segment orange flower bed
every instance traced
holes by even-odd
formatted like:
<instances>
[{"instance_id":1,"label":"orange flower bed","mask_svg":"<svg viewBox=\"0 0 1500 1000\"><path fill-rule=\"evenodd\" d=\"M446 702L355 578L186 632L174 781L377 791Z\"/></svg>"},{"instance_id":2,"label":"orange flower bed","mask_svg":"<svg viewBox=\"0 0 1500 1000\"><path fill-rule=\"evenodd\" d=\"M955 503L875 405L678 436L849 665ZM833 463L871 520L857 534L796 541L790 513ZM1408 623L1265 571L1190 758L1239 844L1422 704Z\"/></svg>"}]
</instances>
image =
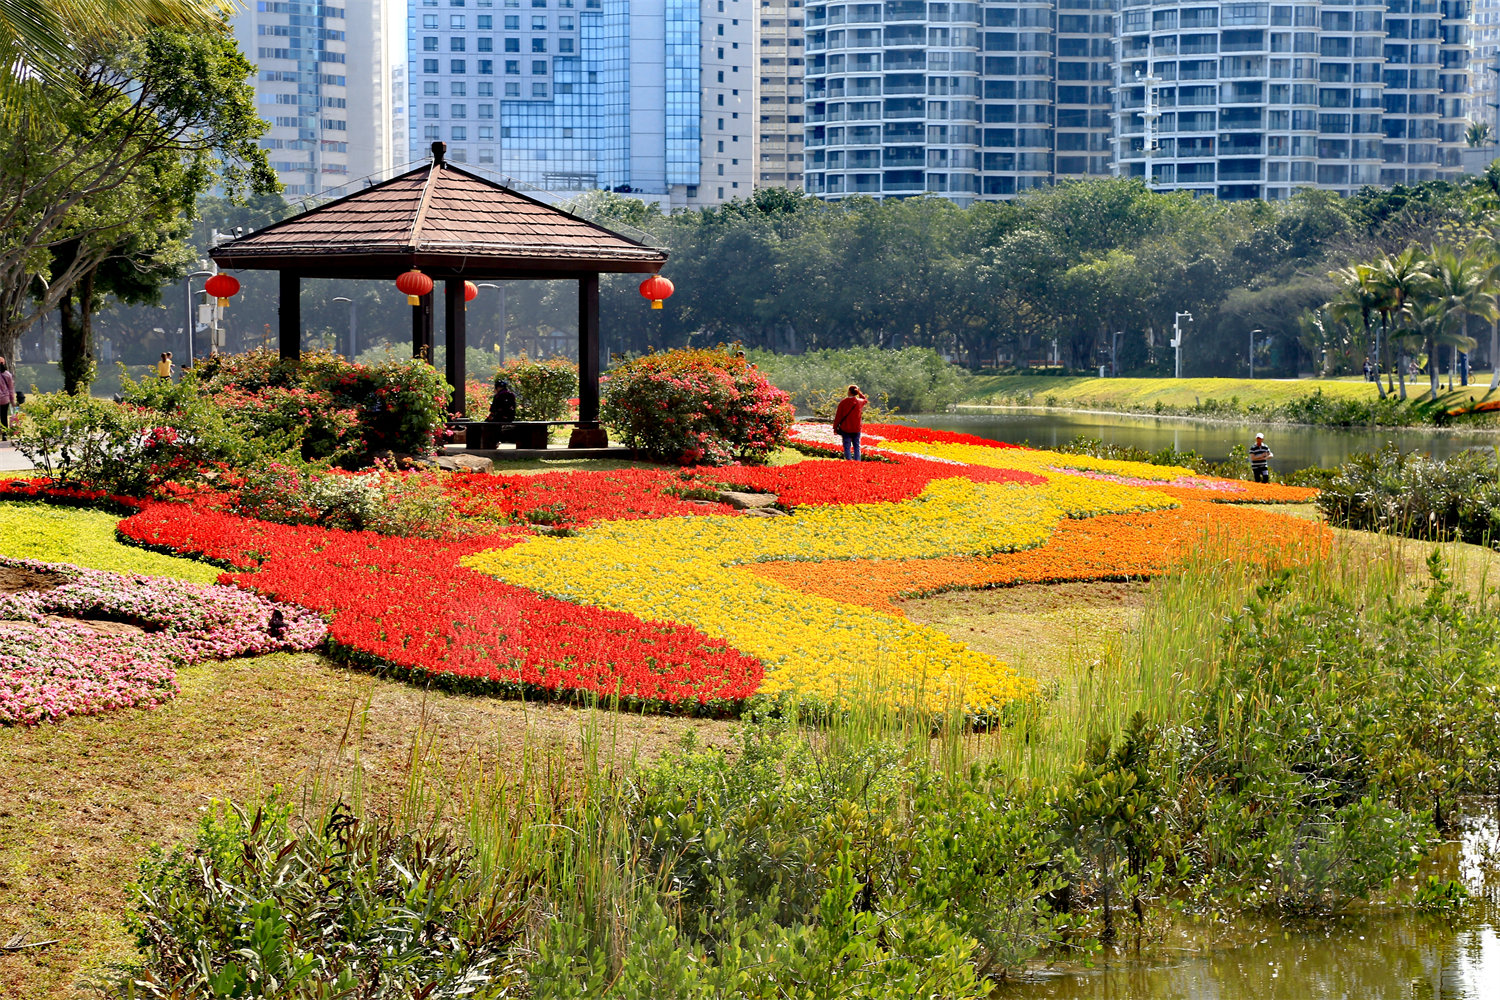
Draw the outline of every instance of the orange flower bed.
<instances>
[{"instance_id":1,"label":"orange flower bed","mask_svg":"<svg viewBox=\"0 0 1500 1000\"><path fill-rule=\"evenodd\" d=\"M1063 520L1045 544L1031 550L982 557L948 557L914 560L785 561L754 564L742 567L792 589L903 616L893 598L925 595L951 589L980 589L1020 584L1146 578L1172 569L1212 539L1243 547L1250 556L1268 561L1287 560L1327 551L1333 535L1327 525L1254 508L1229 506L1185 498L1177 509Z\"/></svg>"}]
</instances>

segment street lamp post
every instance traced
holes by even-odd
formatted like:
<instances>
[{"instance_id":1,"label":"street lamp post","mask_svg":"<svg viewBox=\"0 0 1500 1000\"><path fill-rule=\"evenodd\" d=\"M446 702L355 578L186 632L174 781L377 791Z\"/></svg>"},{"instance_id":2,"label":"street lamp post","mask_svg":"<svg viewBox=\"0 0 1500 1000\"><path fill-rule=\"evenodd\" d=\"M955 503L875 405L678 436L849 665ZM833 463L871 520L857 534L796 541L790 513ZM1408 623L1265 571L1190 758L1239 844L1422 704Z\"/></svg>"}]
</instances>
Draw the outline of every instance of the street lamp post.
<instances>
[{"instance_id":1,"label":"street lamp post","mask_svg":"<svg viewBox=\"0 0 1500 1000\"><path fill-rule=\"evenodd\" d=\"M347 303L349 308L349 316L346 350L346 356L349 360L353 361L357 353L357 343L356 339L357 325L356 305L352 298L341 296L336 296L330 301Z\"/></svg>"},{"instance_id":2,"label":"street lamp post","mask_svg":"<svg viewBox=\"0 0 1500 1000\"><path fill-rule=\"evenodd\" d=\"M194 361L195 350L194 343L194 334L196 323L193 313L193 279L202 277L206 278L218 273L217 269L212 267L210 262L200 261L200 268L205 268L189 273L185 279L185 326L187 354L186 365L191 366Z\"/></svg>"},{"instance_id":3,"label":"street lamp post","mask_svg":"<svg viewBox=\"0 0 1500 1000\"><path fill-rule=\"evenodd\" d=\"M490 288L498 291L498 340L500 365L504 364L506 357L506 325L505 302L505 287L501 284L485 282L475 285L479 289Z\"/></svg>"},{"instance_id":4,"label":"street lamp post","mask_svg":"<svg viewBox=\"0 0 1500 1000\"><path fill-rule=\"evenodd\" d=\"M1175 351L1175 378L1181 378L1181 350L1182 336L1180 328L1180 321L1185 318L1192 323L1193 317L1190 311L1179 311L1174 314L1174 336L1171 343Z\"/></svg>"},{"instance_id":5,"label":"street lamp post","mask_svg":"<svg viewBox=\"0 0 1500 1000\"><path fill-rule=\"evenodd\" d=\"M1251 329L1249 336L1249 378L1254 379L1254 357L1255 341L1256 335L1263 332L1260 328Z\"/></svg>"}]
</instances>

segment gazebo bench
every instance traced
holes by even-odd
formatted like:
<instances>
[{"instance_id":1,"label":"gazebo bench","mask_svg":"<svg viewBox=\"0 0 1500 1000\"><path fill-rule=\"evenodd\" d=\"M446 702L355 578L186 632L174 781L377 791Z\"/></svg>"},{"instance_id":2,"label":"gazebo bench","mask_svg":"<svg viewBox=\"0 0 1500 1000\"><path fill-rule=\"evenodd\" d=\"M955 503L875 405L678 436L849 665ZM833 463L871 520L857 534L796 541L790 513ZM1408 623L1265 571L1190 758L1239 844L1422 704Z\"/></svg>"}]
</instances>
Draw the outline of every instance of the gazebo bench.
<instances>
[{"instance_id":1,"label":"gazebo bench","mask_svg":"<svg viewBox=\"0 0 1500 1000\"><path fill-rule=\"evenodd\" d=\"M466 434L465 442L466 448L492 449L504 442L512 442L520 449L545 449L549 447L551 426L576 425L577 420L550 420L546 421L516 421L507 423L487 421L469 421L462 424Z\"/></svg>"}]
</instances>

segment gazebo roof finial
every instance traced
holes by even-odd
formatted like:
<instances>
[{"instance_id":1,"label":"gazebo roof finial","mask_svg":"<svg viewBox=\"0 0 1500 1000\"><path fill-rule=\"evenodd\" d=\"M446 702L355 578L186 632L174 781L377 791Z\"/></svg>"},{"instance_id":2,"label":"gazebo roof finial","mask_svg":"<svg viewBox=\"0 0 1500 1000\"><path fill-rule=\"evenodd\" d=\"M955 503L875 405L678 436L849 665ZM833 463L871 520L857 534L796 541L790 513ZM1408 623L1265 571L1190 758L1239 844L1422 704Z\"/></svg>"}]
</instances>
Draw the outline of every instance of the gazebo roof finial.
<instances>
[{"instance_id":1,"label":"gazebo roof finial","mask_svg":"<svg viewBox=\"0 0 1500 1000\"><path fill-rule=\"evenodd\" d=\"M432 142L431 147L434 165L442 165L445 160L445 156L447 147L445 142L440 140Z\"/></svg>"}]
</instances>

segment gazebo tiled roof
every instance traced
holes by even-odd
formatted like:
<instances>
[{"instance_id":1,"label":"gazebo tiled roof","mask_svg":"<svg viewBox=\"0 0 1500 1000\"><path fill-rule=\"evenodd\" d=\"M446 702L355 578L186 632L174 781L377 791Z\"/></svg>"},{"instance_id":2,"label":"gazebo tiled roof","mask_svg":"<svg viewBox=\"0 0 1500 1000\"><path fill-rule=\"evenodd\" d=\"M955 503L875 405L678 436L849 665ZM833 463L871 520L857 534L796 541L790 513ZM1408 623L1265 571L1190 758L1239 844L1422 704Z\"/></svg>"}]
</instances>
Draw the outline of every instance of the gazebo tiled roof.
<instances>
[{"instance_id":1,"label":"gazebo tiled roof","mask_svg":"<svg viewBox=\"0 0 1500 1000\"><path fill-rule=\"evenodd\" d=\"M666 253L552 207L439 159L431 163L217 247L210 254L221 268L294 270L308 277L378 277L417 267L436 277L450 276L502 278L561 276L586 272L656 273L666 260Z\"/></svg>"}]
</instances>

